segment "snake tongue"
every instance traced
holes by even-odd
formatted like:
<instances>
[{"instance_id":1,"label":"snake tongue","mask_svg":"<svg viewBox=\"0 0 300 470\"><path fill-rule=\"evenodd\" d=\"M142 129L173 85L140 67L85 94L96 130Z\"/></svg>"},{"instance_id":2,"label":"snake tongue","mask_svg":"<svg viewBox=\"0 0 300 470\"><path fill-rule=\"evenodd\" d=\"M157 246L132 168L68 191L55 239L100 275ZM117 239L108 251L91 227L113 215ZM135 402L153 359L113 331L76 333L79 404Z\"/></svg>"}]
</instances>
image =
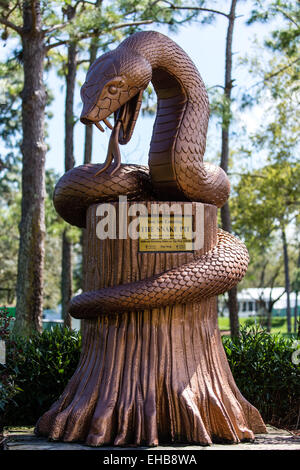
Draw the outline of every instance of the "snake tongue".
<instances>
[{"instance_id":1,"label":"snake tongue","mask_svg":"<svg viewBox=\"0 0 300 470\"><path fill-rule=\"evenodd\" d=\"M133 133L134 129L138 116L141 107L143 90L139 92L122 106L115 113L115 122L121 121L121 125L119 133L119 143L123 145L129 142Z\"/></svg>"},{"instance_id":2,"label":"snake tongue","mask_svg":"<svg viewBox=\"0 0 300 470\"><path fill-rule=\"evenodd\" d=\"M121 164L121 156L119 148L118 141L121 125L120 120L117 120L114 126L110 136L107 154L106 159L102 167L94 176L97 176L109 170L110 175L112 175L120 168Z\"/></svg>"}]
</instances>

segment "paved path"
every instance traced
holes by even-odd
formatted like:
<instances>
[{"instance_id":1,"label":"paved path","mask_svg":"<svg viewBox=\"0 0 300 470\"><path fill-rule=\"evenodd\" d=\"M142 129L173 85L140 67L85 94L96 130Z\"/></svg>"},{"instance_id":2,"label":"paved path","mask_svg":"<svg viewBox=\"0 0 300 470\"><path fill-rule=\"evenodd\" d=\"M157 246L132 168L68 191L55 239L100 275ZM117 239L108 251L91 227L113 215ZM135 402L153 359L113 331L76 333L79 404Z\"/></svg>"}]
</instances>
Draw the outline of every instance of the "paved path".
<instances>
[{"instance_id":1,"label":"paved path","mask_svg":"<svg viewBox=\"0 0 300 470\"><path fill-rule=\"evenodd\" d=\"M113 447L101 447L95 448L76 443L51 442L44 438L36 437L33 432L33 428L16 428L6 432L8 450L99 450L134 450L139 449L155 451L166 450L178 451L179 450L191 451L208 450L261 450L300 450L300 436L296 436L287 431L268 426L268 434L264 434L256 435L254 442L243 443L234 445L228 445L214 444L211 446L205 447L194 445L183 446L181 445L172 446L144 447L137 448Z\"/></svg>"}]
</instances>

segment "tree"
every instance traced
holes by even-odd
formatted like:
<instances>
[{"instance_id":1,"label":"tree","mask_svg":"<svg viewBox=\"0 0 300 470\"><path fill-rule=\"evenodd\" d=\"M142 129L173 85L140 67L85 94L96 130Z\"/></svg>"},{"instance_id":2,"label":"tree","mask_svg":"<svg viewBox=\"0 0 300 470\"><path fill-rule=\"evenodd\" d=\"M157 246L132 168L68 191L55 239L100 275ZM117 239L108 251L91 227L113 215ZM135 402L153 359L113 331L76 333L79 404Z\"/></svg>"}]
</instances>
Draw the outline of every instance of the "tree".
<instances>
[{"instance_id":1,"label":"tree","mask_svg":"<svg viewBox=\"0 0 300 470\"><path fill-rule=\"evenodd\" d=\"M229 153L229 144L231 113L231 104L232 100L231 95L233 85L232 74L232 42L236 7L237 1L232 0L230 10L228 17L228 23L226 43L225 62L225 78L223 100L222 127L221 166L228 173ZM253 9L248 25L259 19L265 21L269 21L271 16L283 15L290 22L292 21L294 27L296 23L298 31L290 29L291 24L281 30L271 33L272 39L266 41L266 46L273 49L280 47L286 50L289 57L295 53L296 40L299 35L299 24L292 20L290 14L286 11L293 9L292 4L287 5L285 1L283 5L277 0L271 3L271 7L264 2L258 1L254 2L257 7ZM231 330L232 335L238 334L239 325L238 318L237 287L228 292L229 302L229 310ZM227 202L221 209L222 228L230 232L232 227L230 207ZM289 311L289 281L288 258L285 233L284 228L282 228L282 236L284 251L285 268L287 296L288 300L288 313ZM273 70L267 74L269 79L276 75ZM283 67L280 71L286 69ZM270 311L269 313L269 322L270 320Z\"/></svg>"},{"instance_id":2,"label":"tree","mask_svg":"<svg viewBox=\"0 0 300 470\"><path fill-rule=\"evenodd\" d=\"M66 80L65 118L65 171L69 171L73 168L75 163L74 154L73 132L75 123L73 110L77 62L77 53L78 53L76 40L71 37L67 47L67 59L65 80ZM72 287L73 280L72 269L72 244L68 232L68 227L66 226L63 232L62 241L62 260L61 283L61 295L62 317L64 321L64 326L71 327L71 318L68 312L68 305L72 297L73 288ZM69 4L66 9L66 14L69 21L74 18L76 11L76 7Z\"/></svg>"},{"instance_id":3,"label":"tree","mask_svg":"<svg viewBox=\"0 0 300 470\"><path fill-rule=\"evenodd\" d=\"M15 332L29 334L32 324L36 330L41 331L41 325L43 298L43 278L45 223L44 212L45 184L44 171L46 148L44 141L44 112L46 104L46 96L43 78L43 62L45 53L44 48L40 2L34 2L24 1L22 7L23 25L5 23L21 36L23 69L24 73L24 85L22 93L22 123L23 139L21 148L23 157L22 182L22 209L20 227L20 243L18 263L17 298L17 313L15 325ZM9 16L0 18L0 22L7 21Z\"/></svg>"},{"instance_id":4,"label":"tree","mask_svg":"<svg viewBox=\"0 0 300 470\"><path fill-rule=\"evenodd\" d=\"M2 28L2 38L7 41L10 35L14 38L19 37L22 49L21 56L24 79L22 95L22 161L22 203L20 229L20 241L18 261L17 296L17 315L14 332L29 335L32 329L40 331L42 326L43 292L43 272L45 253L45 215L44 211L45 191L45 156L46 152L44 123L45 108L47 99L43 74L45 56L54 48L68 44L70 37L76 37L78 41L89 37L94 34L91 25L97 21L104 29L110 26L111 18L115 19L112 30L117 31L123 28L152 23L154 19L148 20L138 16L140 8L137 2L131 1L132 11L126 10L128 15L122 14L127 5L120 1L120 10L117 15L111 7L107 7L105 16L94 10L95 3L79 0L74 3L75 13L72 19L68 18L67 11L71 1L67 0L44 2L37 0L12 1L2 0L0 4L0 24ZM153 5L153 12L157 21L166 16L167 9L171 19L173 14L169 8L162 8L158 5ZM123 21L118 24L118 20L123 15ZM149 11L151 2L146 2Z\"/></svg>"},{"instance_id":5,"label":"tree","mask_svg":"<svg viewBox=\"0 0 300 470\"><path fill-rule=\"evenodd\" d=\"M269 248L265 248L265 247L255 242L259 241L255 238L248 247L250 256L252 262L247 274L248 279L244 279L243 286L254 287L256 288L258 293L256 297L252 297L258 307L260 319L263 325L267 327L267 331L271 332L272 322L272 314L273 308L277 301L285 294L285 289L275 297L273 294L275 288L282 276L282 257L281 253L278 249L277 243L272 242ZM268 299L265 298L265 289L269 289Z\"/></svg>"},{"instance_id":6,"label":"tree","mask_svg":"<svg viewBox=\"0 0 300 470\"><path fill-rule=\"evenodd\" d=\"M279 0L264 2L258 0L253 2L253 8L247 24L251 24L257 21L269 22L280 17L283 21L278 29L273 30L264 43L265 48L272 51L272 60L267 59L262 67L262 58L266 53L260 49L260 56L255 57L251 64L252 71L259 76L260 80L251 87L252 95L245 94L242 101L244 106L247 101L259 103L265 107L268 100L270 105L263 125L253 138L255 149L261 151L266 148L268 153L267 161L273 163L293 162L294 158L292 154L295 150L299 125L295 96L297 89L296 81L299 58L296 53L297 39L300 33L299 24L299 11L293 2L283 2ZM290 329L290 317L289 294L290 289L288 249L286 239L286 219L283 215L280 220L280 228L283 248L285 272L285 283L287 295L288 328ZM241 185L246 182L244 178L238 188L242 190ZM273 175L279 168L272 167ZM261 178L256 173L253 178ZM270 121L270 116L274 116L274 120ZM283 197L283 201L290 202ZM280 170L278 174L280 181ZM267 217L268 222L272 222ZM292 209L289 205L288 210ZM282 201L278 202L280 206ZM276 194L272 194L276 198Z\"/></svg>"},{"instance_id":7,"label":"tree","mask_svg":"<svg viewBox=\"0 0 300 470\"><path fill-rule=\"evenodd\" d=\"M44 121L45 109L47 100L43 76L45 55L52 45L51 40L53 32L57 29L56 25L51 24L55 17L54 12L56 5L46 6L42 2L34 0L25 0L22 4L18 1L10 2L1 2L0 9L0 23L4 29L5 36L11 29L13 34L19 36L22 47L22 62L24 78L23 90L21 95L22 101L22 134L23 138L21 147L23 160L22 173L22 200L20 230L20 239L18 263L16 320L14 329L16 333L27 335L34 329L41 331L42 325L43 293L43 273L45 253L44 247L45 239L45 215L44 211L45 191L45 161L46 147L44 139ZM50 23L49 27L44 24L48 19Z\"/></svg>"},{"instance_id":8,"label":"tree","mask_svg":"<svg viewBox=\"0 0 300 470\"><path fill-rule=\"evenodd\" d=\"M267 74L256 60L254 70L263 76L263 80L257 85L256 101L266 103L266 95L269 103L265 115L265 120L258 131L252 136L255 151L266 152L266 160L271 163L265 167L263 179L255 182L261 196L268 207L269 203L276 209L273 213L274 220L281 235L283 252L286 297L287 295L287 312L288 332L291 332L290 279L289 258L286 231L291 220L295 218L300 199L299 188L299 164L296 156L299 149L300 120L297 76L299 79L299 59L292 56L293 49L280 51L269 61ZM270 40L267 45L273 50L275 46ZM268 215L265 219L272 225ZM270 197L274 198L274 203L269 201ZM262 189L262 182L266 189ZM279 32L274 32L275 37Z\"/></svg>"},{"instance_id":9,"label":"tree","mask_svg":"<svg viewBox=\"0 0 300 470\"><path fill-rule=\"evenodd\" d=\"M21 195L16 183L8 185L5 192L1 190L0 207L0 283L0 305L11 305L15 298L15 290L17 271L16 266L18 251L19 235L17 225L20 215L20 203Z\"/></svg>"},{"instance_id":10,"label":"tree","mask_svg":"<svg viewBox=\"0 0 300 470\"><path fill-rule=\"evenodd\" d=\"M0 305L10 305L15 303L15 291L17 276L17 268L19 237L18 226L21 216L21 200L20 163L13 168L7 170L5 175L1 182L0 211ZM51 309L56 308L60 300L60 295L59 280L61 276L60 262L61 240L61 235L64 229L65 225L61 218L57 214L53 206L53 191L58 175L51 171L46 171L46 188L45 211L46 236L45 239L45 268L43 301L45 309ZM73 229L72 236L72 241L76 240L76 234Z\"/></svg>"},{"instance_id":11,"label":"tree","mask_svg":"<svg viewBox=\"0 0 300 470\"><path fill-rule=\"evenodd\" d=\"M46 147L44 139L44 118L46 103L46 94L43 75L45 56L49 50L57 45L53 39L54 34L60 29L65 28L69 21L59 25L55 13L57 9L57 2L52 2L48 5L36 0L28 0L21 3L17 1L11 2L3 1L0 5L0 23L4 29L5 40L9 30L20 38L22 49L21 53L24 78L23 90L21 95L22 101L22 134L23 138L21 147L23 159L22 174L22 204L20 228L20 241L18 263L16 320L15 325L15 332L27 335L34 329L40 331L42 326L43 292L43 273L45 253L44 247L45 239L45 215L44 211L45 191L45 161ZM63 19L65 14L62 8Z\"/></svg>"},{"instance_id":12,"label":"tree","mask_svg":"<svg viewBox=\"0 0 300 470\"><path fill-rule=\"evenodd\" d=\"M272 243L271 233L278 232L282 240L282 247L284 263L285 286L285 290L287 297L287 316L288 332L291 332L291 313L289 301L290 284L289 265L288 245L286 237L286 230L288 226L295 218L297 207L300 201L300 165L298 162L292 163L288 161L284 161L267 165L254 173L248 173L243 175L236 187L237 195L233 202L234 206L235 222L235 230L242 232L249 246L254 243L260 246L261 250L267 250Z\"/></svg>"},{"instance_id":13,"label":"tree","mask_svg":"<svg viewBox=\"0 0 300 470\"><path fill-rule=\"evenodd\" d=\"M266 1L258 0L254 0L250 17L248 20L248 25L258 21L259 22L265 23L275 18L280 17L284 20L284 24L278 29L273 30L269 38L265 40L265 45L274 51L279 50L285 53L287 57L294 57L297 55L298 47L298 41L300 34L300 12L299 7L295 1L270 0Z\"/></svg>"},{"instance_id":14,"label":"tree","mask_svg":"<svg viewBox=\"0 0 300 470\"><path fill-rule=\"evenodd\" d=\"M83 164L91 163L92 159L93 137L93 126L92 125L88 126L85 126L84 152ZM99 45L99 38L93 37L90 42L89 49L89 66L91 66L96 59ZM82 271L82 281L85 277L84 267L85 265L84 260L86 252L87 247L86 246L87 242L86 233L86 229L82 229L81 241L82 255L82 265L81 263Z\"/></svg>"},{"instance_id":15,"label":"tree","mask_svg":"<svg viewBox=\"0 0 300 470\"><path fill-rule=\"evenodd\" d=\"M232 45L234 25L236 17L235 13L236 9L237 0L232 0L230 10L228 17L228 21L225 56L225 70L224 93L223 98L226 105L227 109L223 111L222 124L221 155L221 168L228 174L229 152L230 121L231 107L231 94L233 85L232 74ZM237 287L235 287L228 292L228 304L231 335L236 337L239 333L238 307L237 296ZM230 210L228 202L227 201L221 209L222 228L230 233L232 229Z\"/></svg>"},{"instance_id":16,"label":"tree","mask_svg":"<svg viewBox=\"0 0 300 470\"><path fill-rule=\"evenodd\" d=\"M300 253L298 256L297 268L295 272L294 278L292 282L292 291L295 292L295 296L294 315L294 333L296 333L297 331L297 322L299 322L298 328L298 336L300 336L299 331L300 333L300 323L298 319L298 299L300 288Z\"/></svg>"}]
</instances>

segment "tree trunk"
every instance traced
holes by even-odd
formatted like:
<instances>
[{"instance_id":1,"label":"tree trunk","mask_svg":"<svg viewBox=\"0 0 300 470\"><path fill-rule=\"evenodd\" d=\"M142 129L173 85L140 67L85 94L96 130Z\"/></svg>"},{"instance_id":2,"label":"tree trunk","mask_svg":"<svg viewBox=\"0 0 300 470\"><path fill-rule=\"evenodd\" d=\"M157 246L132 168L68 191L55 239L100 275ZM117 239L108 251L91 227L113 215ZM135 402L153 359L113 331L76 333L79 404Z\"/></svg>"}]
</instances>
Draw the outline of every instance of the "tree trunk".
<instances>
[{"instance_id":1,"label":"tree trunk","mask_svg":"<svg viewBox=\"0 0 300 470\"><path fill-rule=\"evenodd\" d=\"M86 125L85 128L85 132L84 153L84 164L91 163L92 157L92 152L93 130L93 125ZM99 39L96 37L91 39L89 50L89 65L91 66L95 61L97 57L98 45Z\"/></svg>"},{"instance_id":2,"label":"tree trunk","mask_svg":"<svg viewBox=\"0 0 300 470\"><path fill-rule=\"evenodd\" d=\"M300 250L299 252L297 264L297 272L295 281L294 285L295 287L294 292L295 290L295 297L294 316L294 333L297 333L298 312L298 297L299 293L300 273ZM298 336L300 336L300 323L299 321L298 330Z\"/></svg>"},{"instance_id":3,"label":"tree trunk","mask_svg":"<svg viewBox=\"0 0 300 470\"><path fill-rule=\"evenodd\" d=\"M229 314L230 326L231 336L234 337L239 335L239 323L238 310L239 312L237 297L237 287L235 287L228 291L228 304Z\"/></svg>"},{"instance_id":4,"label":"tree trunk","mask_svg":"<svg viewBox=\"0 0 300 470\"><path fill-rule=\"evenodd\" d=\"M229 21L227 30L225 60L225 74L224 95L226 102L225 106L228 106L226 114L224 111L222 122L222 133L221 156L221 167L226 173L228 172L229 154L229 136L230 118L227 117L230 113L232 84L232 44L235 15L237 0L232 0L228 21ZM228 300L231 336L239 336L239 331L238 304L237 297L237 288L235 287L228 292ZM228 202L221 208L221 214L222 228L228 232L232 232L230 209Z\"/></svg>"},{"instance_id":5,"label":"tree trunk","mask_svg":"<svg viewBox=\"0 0 300 470\"><path fill-rule=\"evenodd\" d=\"M218 324L216 296L199 302L147 310L102 314L96 320L83 320L83 350L78 368L61 396L37 423L36 433L57 440L70 441L83 441L92 446L111 445L141 445L154 446L158 444L180 442L208 445L212 442L236 442L253 439L255 432L265 432L265 427L257 410L244 399L235 385L222 344ZM129 238L100 240L96 235L96 211L98 204L90 207L87 212L88 251L86 261L86 291L140 280L192 261L215 246L217 233L217 209L211 205L204 205L204 247L196 252L163 253L157 252L142 253L138 251L140 241ZM114 203L119 221L119 204ZM194 212L199 203L193 203Z\"/></svg>"},{"instance_id":6,"label":"tree trunk","mask_svg":"<svg viewBox=\"0 0 300 470\"><path fill-rule=\"evenodd\" d=\"M65 122L65 171L68 171L73 168L75 163L74 154L74 145L73 141L74 127L74 116L73 112L74 96L77 62L77 48L75 43L70 43L68 46L68 56L66 80ZM72 297L72 281L73 277L72 268L72 243L67 234L68 228L63 231L62 266L61 297L62 299L62 317L64 321L64 326L71 327L71 319L67 309L68 308L68 304ZM72 19L73 15L72 11L68 14L68 19Z\"/></svg>"},{"instance_id":7,"label":"tree trunk","mask_svg":"<svg viewBox=\"0 0 300 470\"><path fill-rule=\"evenodd\" d=\"M85 128L84 154L84 164L91 163L92 158L93 138L93 125L86 125ZM87 249L86 244L87 246L87 238L86 229L82 229L81 239L82 255L82 286L85 278L85 272L84 270L86 253ZM91 66L95 61L97 56L98 46L99 41L97 37L91 39L89 51L89 65ZM102 0L98 0L97 4L101 5Z\"/></svg>"},{"instance_id":8,"label":"tree trunk","mask_svg":"<svg viewBox=\"0 0 300 470\"><path fill-rule=\"evenodd\" d=\"M297 329L298 315L298 291L296 291L295 294L295 298L294 315L294 333L297 333Z\"/></svg>"},{"instance_id":9,"label":"tree trunk","mask_svg":"<svg viewBox=\"0 0 300 470\"><path fill-rule=\"evenodd\" d=\"M272 314L273 308L274 302L273 304L270 300L269 303L267 310L267 331L270 332L271 332L272 326Z\"/></svg>"},{"instance_id":10,"label":"tree trunk","mask_svg":"<svg viewBox=\"0 0 300 470\"><path fill-rule=\"evenodd\" d=\"M282 238L283 248L284 262L285 284L285 288L287 300L286 315L287 313L287 327L288 333L291 333L291 317L290 296L290 288L289 267L289 263L288 252L286 236L285 230L286 229L282 228Z\"/></svg>"},{"instance_id":11,"label":"tree trunk","mask_svg":"<svg viewBox=\"0 0 300 470\"><path fill-rule=\"evenodd\" d=\"M92 151L93 129L93 125L86 125L85 128L85 132L84 155L84 164L91 163L92 157ZM99 38L97 37L92 37L90 42L89 53L89 66L91 66L95 61L97 57ZM102 0L97 0L96 3L96 7L100 9L102 2Z\"/></svg>"},{"instance_id":12,"label":"tree trunk","mask_svg":"<svg viewBox=\"0 0 300 470\"><path fill-rule=\"evenodd\" d=\"M43 297L43 278L44 256L45 222L44 208L45 192L45 162L46 146L44 142L44 120L46 100L46 95L43 80L44 45L41 30L41 23L40 2L36 1L32 7L33 2L23 2L23 18L22 51L24 75L24 87L22 93L22 121L23 139L21 148L23 157L22 176L22 203L20 228L20 240L18 262L17 291L16 318L14 329L16 334L28 335L34 330L41 331L42 327Z\"/></svg>"},{"instance_id":13,"label":"tree trunk","mask_svg":"<svg viewBox=\"0 0 300 470\"><path fill-rule=\"evenodd\" d=\"M72 245L68 239L68 229L64 229L62 240L62 264L61 283L62 305L62 317L64 321L64 326L71 328L71 318L68 312L67 306L69 302L72 297Z\"/></svg>"}]
</instances>

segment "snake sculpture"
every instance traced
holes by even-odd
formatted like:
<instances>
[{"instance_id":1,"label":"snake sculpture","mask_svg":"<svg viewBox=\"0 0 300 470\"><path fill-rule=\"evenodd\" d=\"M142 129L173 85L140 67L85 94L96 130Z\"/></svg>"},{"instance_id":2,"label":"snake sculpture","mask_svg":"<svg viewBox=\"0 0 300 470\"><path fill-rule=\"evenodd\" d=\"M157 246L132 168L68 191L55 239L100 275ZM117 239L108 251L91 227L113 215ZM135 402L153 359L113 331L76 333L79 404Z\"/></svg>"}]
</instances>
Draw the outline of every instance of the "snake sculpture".
<instances>
[{"instance_id":1,"label":"snake sculpture","mask_svg":"<svg viewBox=\"0 0 300 470\"><path fill-rule=\"evenodd\" d=\"M56 209L65 221L84 228L86 211L90 204L106 201L116 201L121 194L132 200L157 200L198 201L222 207L228 199L230 188L227 176L221 168L203 161L209 115L209 104L206 90L198 70L184 51L168 37L157 32L148 31L135 33L122 42L115 50L106 53L96 60L90 68L81 91L83 108L80 121L87 125L95 124L102 131L101 120L112 129L106 161L103 165L87 164L72 169L61 178L56 186L54 200ZM141 281L86 292L73 298L70 303L69 313L76 318L93 318L104 312L149 309L177 303L188 303L223 293L236 285L245 274L248 264L248 253L244 244L231 234L219 230L216 244L213 249L189 263ZM149 153L149 167L121 164L119 144L126 144L131 138L141 105L143 92L151 80L158 99L157 111ZM113 113L115 123L113 129L107 118Z\"/></svg>"}]
</instances>

